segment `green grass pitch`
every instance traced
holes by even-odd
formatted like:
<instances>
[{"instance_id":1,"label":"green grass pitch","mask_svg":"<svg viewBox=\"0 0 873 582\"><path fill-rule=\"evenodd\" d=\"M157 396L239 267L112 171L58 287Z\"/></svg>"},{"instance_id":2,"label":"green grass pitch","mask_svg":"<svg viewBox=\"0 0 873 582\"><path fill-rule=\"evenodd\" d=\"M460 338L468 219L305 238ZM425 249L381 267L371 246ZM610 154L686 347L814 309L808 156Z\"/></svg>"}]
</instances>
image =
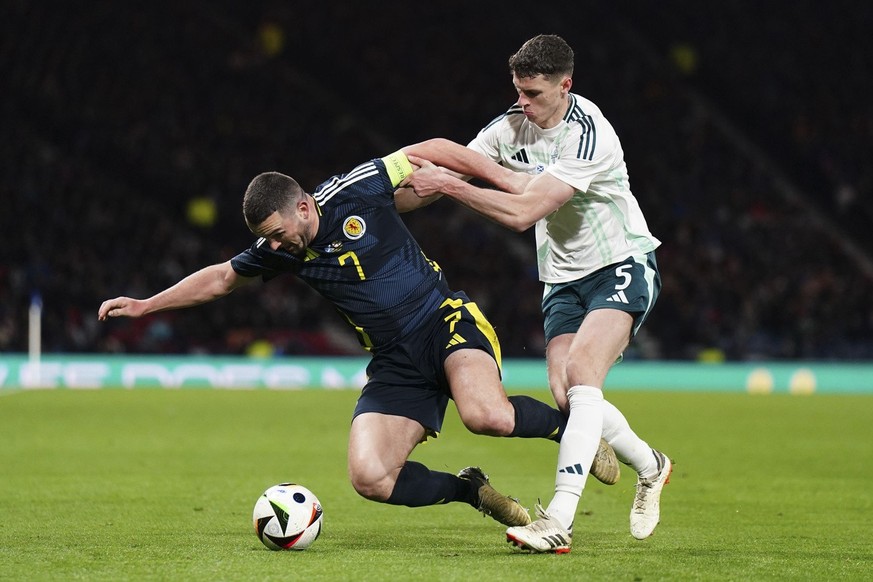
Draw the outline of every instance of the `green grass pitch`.
<instances>
[{"instance_id":1,"label":"green grass pitch","mask_svg":"<svg viewBox=\"0 0 873 582\"><path fill-rule=\"evenodd\" d=\"M565 556L521 554L505 543L504 527L463 504L414 509L377 504L358 497L347 482L345 456L349 420L357 391L246 391L141 389L86 391L58 390L0 394L0 579L8 580L577 580L873 580L873 398L866 396L750 396L746 394L607 392L643 437L675 459L675 473L662 498L662 522L652 539L637 542L628 533L628 516L635 478L628 468L613 488L589 480L576 520L573 551ZM441 437L418 448L412 456L434 469L455 472L467 465L481 465L499 490L519 497L528 507L552 494L557 448L552 442L473 436L462 427L452 406ZM264 488L287 479L306 485L320 497L325 511L323 536L306 552L270 552L255 538L250 521L253 504ZM530 394L547 400L545 391Z\"/></svg>"}]
</instances>

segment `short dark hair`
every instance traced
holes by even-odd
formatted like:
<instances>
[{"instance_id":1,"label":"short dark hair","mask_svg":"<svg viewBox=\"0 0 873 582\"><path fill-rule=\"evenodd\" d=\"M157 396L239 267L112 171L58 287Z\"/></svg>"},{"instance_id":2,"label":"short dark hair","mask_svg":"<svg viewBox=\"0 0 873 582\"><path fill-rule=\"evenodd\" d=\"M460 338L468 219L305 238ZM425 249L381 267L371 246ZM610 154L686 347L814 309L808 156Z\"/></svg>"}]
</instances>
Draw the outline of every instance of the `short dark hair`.
<instances>
[{"instance_id":1,"label":"short dark hair","mask_svg":"<svg viewBox=\"0 0 873 582\"><path fill-rule=\"evenodd\" d=\"M260 224L276 211L283 213L289 209L304 193L301 187L292 177L276 172L267 172L258 175L251 181L246 190L243 201L243 213L247 224L254 226Z\"/></svg>"},{"instance_id":2,"label":"short dark hair","mask_svg":"<svg viewBox=\"0 0 873 582\"><path fill-rule=\"evenodd\" d=\"M560 75L572 76L574 68L574 54L572 48L558 35L539 35L525 42L519 50L509 58L509 70L518 77L523 78L535 77L540 74L548 78Z\"/></svg>"}]
</instances>

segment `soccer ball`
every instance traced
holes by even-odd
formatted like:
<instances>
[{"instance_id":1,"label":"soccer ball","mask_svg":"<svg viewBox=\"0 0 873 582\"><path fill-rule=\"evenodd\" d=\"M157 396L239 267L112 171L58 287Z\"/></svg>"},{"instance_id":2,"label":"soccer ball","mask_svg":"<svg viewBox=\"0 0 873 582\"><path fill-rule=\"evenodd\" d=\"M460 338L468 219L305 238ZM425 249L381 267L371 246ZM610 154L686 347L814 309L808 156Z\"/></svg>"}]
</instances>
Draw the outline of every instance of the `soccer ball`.
<instances>
[{"instance_id":1,"label":"soccer ball","mask_svg":"<svg viewBox=\"0 0 873 582\"><path fill-rule=\"evenodd\" d=\"M266 547L272 550L305 550L316 540L321 532L323 520L323 512L321 504L315 495L305 487L292 483L281 483L267 489L256 502L253 512L253 524L257 536Z\"/></svg>"}]
</instances>

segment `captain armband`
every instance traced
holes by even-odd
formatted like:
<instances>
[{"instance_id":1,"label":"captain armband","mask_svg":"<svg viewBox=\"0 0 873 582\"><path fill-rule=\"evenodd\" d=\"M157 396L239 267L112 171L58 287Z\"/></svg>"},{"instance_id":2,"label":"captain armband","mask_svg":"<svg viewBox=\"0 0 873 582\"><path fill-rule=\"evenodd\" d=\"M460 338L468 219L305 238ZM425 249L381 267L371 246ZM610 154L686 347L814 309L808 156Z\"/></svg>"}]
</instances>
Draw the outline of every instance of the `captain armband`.
<instances>
[{"instance_id":1,"label":"captain armband","mask_svg":"<svg viewBox=\"0 0 873 582\"><path fill-rule=\"evenodd\" d=\"M412 174L414 169L402 149L385 157L381 158L384 163L390 179L393 186L397 186L405 179Z\"/></svg>"}]
</instances>

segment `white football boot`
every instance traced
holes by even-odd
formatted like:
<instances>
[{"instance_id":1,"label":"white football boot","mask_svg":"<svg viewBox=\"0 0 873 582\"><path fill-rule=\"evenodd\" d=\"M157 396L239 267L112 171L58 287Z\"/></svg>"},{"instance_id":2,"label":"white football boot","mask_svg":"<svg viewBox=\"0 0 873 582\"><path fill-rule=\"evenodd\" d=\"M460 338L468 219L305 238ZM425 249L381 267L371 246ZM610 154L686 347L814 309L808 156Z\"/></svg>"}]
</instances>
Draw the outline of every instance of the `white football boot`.
<instances>
[{"instance_id":1,"label":"white football boot","mask_svg":"<svg viewBox=\"0 0 873 582\"><path fill-rule=\"evenodd\" d=\"M630 529L634 538L642 540L652 535L660 520L660 498L663 487L669 480L673 467L671 460L666 455L653 449L653 453L658 461L659 471L656 476L649 479L638 478L635 495L630 515Z\"/></svg>"},{"instance_id":2,"label":"white football boot","mask_svg":"<svg viewBox=\"0 0 873 582\"><path fill-rule=\"evenodd\" d=\"M538 553L549 553L562 554L569 553L572 540L572 534L571 530L566 529L555 519L544 511L541 505L537 503L535 510L538 519L528 525L508 528L506 532L507 541L520 549Z\"/></svg>"}]
</instances>

